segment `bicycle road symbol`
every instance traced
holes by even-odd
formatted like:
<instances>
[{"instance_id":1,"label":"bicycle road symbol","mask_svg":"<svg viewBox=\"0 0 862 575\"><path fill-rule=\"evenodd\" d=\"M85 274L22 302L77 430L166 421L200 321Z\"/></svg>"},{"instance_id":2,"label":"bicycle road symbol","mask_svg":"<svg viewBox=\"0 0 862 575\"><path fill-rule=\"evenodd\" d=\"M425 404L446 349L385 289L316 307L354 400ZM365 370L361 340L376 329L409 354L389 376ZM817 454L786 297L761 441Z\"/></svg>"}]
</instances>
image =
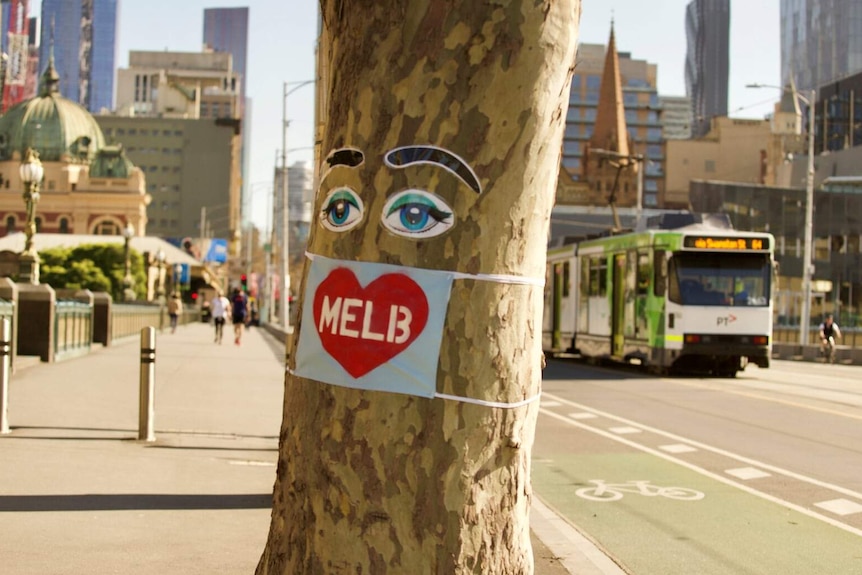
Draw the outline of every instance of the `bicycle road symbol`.
<instances>
[{"instance_id":1,"label":"bicycle road symbol","mask_svg":"<svg viewBox=\"0 0 862 575\"><path fill-rule=\"evenodd\" d=\"M576 494L580 497L591 501L606 502L621 500L626 492L651 497L664 497L669 499L691 501L703 499L706 494L693 489L678 487L664 487L653 485L648 480L634 480L624 483L607 483L603 480L589 480L593 485L577 489Z\"/></svg>"}]
</instances>

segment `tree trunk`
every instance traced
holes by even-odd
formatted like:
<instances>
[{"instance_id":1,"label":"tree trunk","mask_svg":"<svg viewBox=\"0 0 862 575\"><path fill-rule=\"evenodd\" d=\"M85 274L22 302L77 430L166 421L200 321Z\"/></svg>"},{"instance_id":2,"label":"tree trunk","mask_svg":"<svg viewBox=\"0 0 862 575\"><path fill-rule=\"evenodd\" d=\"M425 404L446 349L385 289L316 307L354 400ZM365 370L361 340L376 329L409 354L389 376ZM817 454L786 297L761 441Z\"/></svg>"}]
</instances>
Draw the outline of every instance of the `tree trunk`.
<instances>
[{"instance_id":1,"label":"tree trunk","mask_svg":"<svg viewBox=\"0 0 862 575\"><path fill-rule=\"evenodd\" d=\"M534 572L529 533L530 459L539 402L500 407L537 397L542 380L541 321L546 242L559 165L580 14L580 0L501 0L494 2L426 0L321 0L324 41L328 52L322 152L334 159L322 163L308 250L314 259L304 267L301 308L290 353L271 528L257 574L384 573L437 574L462 573L528 574ZM397 376L384 382L396 392L353 388L378 368L355 367L367 358L367 340L398 341L398 326L410 325L394 305L387 332L385 317L362 325L361 313L371 316L372 308L353 307L354 316L321 297L324 287L308 276L326 257L368 269L367 261L391 264L411 274L419 270L449 270L462 273L451 281L448 304L428 300L427 325L442 323L439 348L424 347L416 357L433 363L432 389L446 398L412 395ZM326 349L346 370L333 385L326 375L293 374L305 343L337 332L340 344ZM432 207L403 209L392 199L406 191L414 201L440 200ZM339 193L351 195L349 203L335 201ZM383 368L397 364L399 351ZM390 153L414 145L423 149Z\"/></svg>"}]
</instances>

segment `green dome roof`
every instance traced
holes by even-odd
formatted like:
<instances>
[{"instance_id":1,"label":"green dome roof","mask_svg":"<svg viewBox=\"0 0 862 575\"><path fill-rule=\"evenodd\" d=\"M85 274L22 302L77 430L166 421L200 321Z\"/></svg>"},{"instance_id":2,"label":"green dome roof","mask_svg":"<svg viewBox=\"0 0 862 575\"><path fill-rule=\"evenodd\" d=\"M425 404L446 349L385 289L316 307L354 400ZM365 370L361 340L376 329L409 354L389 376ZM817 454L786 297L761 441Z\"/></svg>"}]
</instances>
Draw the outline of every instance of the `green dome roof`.
<instances>
[{"instance_id":1,"label":"green dome roof","mask_svg":"<svg viewBox=\"0 0 862 575\"><path fill-rule=\"evenodd\" d=\"M51 60L42 76L39 95L11 107L0 119L0 160L10 160L17 151L23 159L27 147L34 147L42 161L59 161L65 154L71 162L89 162L105 144L103 132L93 116L82 106L61 96L58 89L59 78Z\"/></svg>"}]
</instances>

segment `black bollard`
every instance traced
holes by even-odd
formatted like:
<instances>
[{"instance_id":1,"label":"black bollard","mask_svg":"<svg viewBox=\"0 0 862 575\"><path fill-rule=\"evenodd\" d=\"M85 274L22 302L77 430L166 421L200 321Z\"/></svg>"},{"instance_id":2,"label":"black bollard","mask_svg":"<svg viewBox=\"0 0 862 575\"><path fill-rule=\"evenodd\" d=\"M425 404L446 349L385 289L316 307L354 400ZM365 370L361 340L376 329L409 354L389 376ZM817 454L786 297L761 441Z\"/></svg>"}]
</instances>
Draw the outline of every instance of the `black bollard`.
<instances>
[{"instance_id":1,"label":"black bollard","mask_svg":"<svg viewBox=\"0 0 862 575\"><path fill-rule=\"evenodd\" d=\"M138 439L150 442L155 440L153 423L154 417L155 362L155 348L156 340L154 327L146 327L141 330L140 378L139 399L139 422Z\"/></svg>"},{"instance_id":2,"label":"black bollard","mask_svg":"<svg viewBox=\"0 0 862 575\"><path fill-rule=\"evenodd\" d=\"M11 354L11 327L9 318L2 318L0 321L0 434L6 434L10 433L10 429L8 419L8 391L10 374Z\"/></svg>"}]
</instances>

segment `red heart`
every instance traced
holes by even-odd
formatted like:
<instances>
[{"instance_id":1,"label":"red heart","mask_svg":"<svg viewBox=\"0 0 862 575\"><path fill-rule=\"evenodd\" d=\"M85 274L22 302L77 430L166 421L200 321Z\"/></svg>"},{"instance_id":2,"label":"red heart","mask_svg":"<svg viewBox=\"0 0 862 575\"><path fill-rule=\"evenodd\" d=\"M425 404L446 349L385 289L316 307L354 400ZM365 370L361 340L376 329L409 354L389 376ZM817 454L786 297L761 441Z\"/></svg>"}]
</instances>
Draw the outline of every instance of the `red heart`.
<instances>
[{"instance_id":1,"label":"red heart","mask_svg":"<svg viewBox=\"0 0 862 575\"><path fill-rule=\"evenodd\" d=\"M320 283L314 296L313 313L315 323L323 348L354 378L361 377L399 354L417 338L426 325L429 313L427 298L421 287L407 275L396 273L382 275L362 288L352 270L345 268L336 268Z\"/></svg>"}]
</instances>

